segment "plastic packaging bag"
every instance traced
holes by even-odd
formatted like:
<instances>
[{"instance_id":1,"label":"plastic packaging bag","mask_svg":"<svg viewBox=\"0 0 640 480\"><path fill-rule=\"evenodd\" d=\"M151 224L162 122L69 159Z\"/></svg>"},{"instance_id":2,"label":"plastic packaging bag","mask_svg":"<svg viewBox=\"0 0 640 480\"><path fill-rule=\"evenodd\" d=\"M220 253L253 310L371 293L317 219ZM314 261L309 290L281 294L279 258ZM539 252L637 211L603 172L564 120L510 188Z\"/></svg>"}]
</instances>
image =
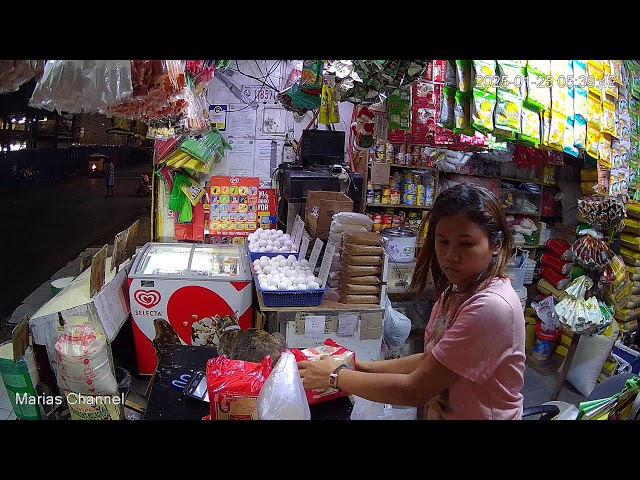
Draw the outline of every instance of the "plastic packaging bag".
<instances>
[{"instance_id":1,"label":"plastic packaging bag","mask_svg":"<svg viewBox=\"0 0 640 480\"><path fill-rule=\"evenodd\" d=\"M258 416L259 420L310 420L311 416L308 402L299 373L294 354L285 350L259 392L257 402Z\"/></svg>"},{"instance_id":2,"label":"plastic packaging bag","mask_svg":"<svg viewBox=\"0 0 640 480\"><path fill-rule=\"evenodd\" d=\"M18 90L25 83L35 77L38 79L42 75L44 67L44 60L0 60L0 94L14 92Z\"/></svg>"},{"instance_id":3,"label":"plastic packaging bag","mask_svg":"<svg viewBox=\"0 0 640 480\"><path fill-rule=\"evenodd\" d=\"M409 318L398 311L392 308L392 304L388 297L386 298L385 309L383 339L390 347L398 347L403 345L411 332L411 321Z\"/></svg>"},{"instance_id":4,"label":"plastic packaging bag","mask_svg":"<svg viewBox=\"0 0 640 480\"><path fill-rule=\"evenodd\" d=\"M412 407L398 406L370 401L361 397L354 396L354 405L350 416L351 420L417 420L417 407Z\"/></svg>"}]
</instances>

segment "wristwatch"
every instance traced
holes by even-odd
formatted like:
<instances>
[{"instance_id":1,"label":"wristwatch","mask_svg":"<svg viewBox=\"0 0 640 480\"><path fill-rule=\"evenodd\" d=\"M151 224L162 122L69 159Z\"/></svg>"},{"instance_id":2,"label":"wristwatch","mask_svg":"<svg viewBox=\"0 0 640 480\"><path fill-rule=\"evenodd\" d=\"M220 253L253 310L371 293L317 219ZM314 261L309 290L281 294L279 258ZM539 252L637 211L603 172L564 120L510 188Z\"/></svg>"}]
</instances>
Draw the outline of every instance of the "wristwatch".
<instances>
[{"instance_id":1,"label":"wristwatch","mask_svg":"<svg viewBox=\"0 0 640 480\"><path fill-rule=\"evenodd\" d=\"M340 390L341 389L337 386L338 374L339 371L344 368L347 368L347 365L343 364L340 364L329 376L329 383L330 387L332 387L338 390Z\"/></svg>"}]
</instances>

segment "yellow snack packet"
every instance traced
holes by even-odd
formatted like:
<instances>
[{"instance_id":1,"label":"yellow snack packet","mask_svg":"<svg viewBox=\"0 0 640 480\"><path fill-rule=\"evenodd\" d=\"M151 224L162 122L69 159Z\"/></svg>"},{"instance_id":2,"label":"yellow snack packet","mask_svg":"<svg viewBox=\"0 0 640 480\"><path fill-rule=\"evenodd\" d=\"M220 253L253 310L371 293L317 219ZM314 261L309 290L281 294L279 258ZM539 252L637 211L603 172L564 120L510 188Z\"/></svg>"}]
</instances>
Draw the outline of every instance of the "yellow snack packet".
<instances>
[{"instance_id":1,"label":"yellow snack packet","mask_svg":"<svg viewBox=\"0 0 640 480\"><path fill-rule=\"evenodd\" d=\"M587 131L585 151L592 157L597 159L598 157L599 138L600 132L598 128L591 123L587 123Z\"/></svg>"},{"instance_id":2,"label":"yellow snack packet","mask_svg":"<svg viewBox=\"0 0 640 480\"><path fill-rule=\"evenodd\" d=\"M610 135L616 135L615 114L615 105L613 100L607 97L604 98L602 105L601 131Z\"/></svg>"},{"instance_id":3,"label":"yellow snack packet","mask_svg":"<svg viewBox=\"0 0 640 480\"><path fill-rule=\"evenodd\" d=\"M586 69L588 89L588 93L593 93L599 96L603 95L602 94L602 88L604 76L604 72L602 64L602 61L594 60L587 60Z\"/></svg>"},{"instance_id":4,"label":"yellow snack packet","mask_svg":"<svg viewBox=\"0 0 640 480\"><path fill-rule=\"evenodd\" d=\"M600 130L602 123L602 101L599 95L595 94L589 89L587 97L587 109L588 107L587 117L588 123L592 124Z\"/></svg>"},{"instance_id":5,"label":"yellow snack packet","mask_svg":"<svg viewBox=\"0 0 640 480\"><path fill-rule=\"evenodd\" d=\"M609 134L600 131L598 146L598 155L599 159L607 168L611 168L611 138Z\"/></svg>"},{"instance_id":6,"label":"yellow snack packet","mask_svg":"<svg viewBox=\"0 0 640 480\"><path fill-rule=\"evenodd\" d=\"M566 128L567 117L562 112L552 111L551 116L549 139L549 146L557 150L563 150L564 141L564 137Z\"/></svg>"},{"instance_id":7,"label":"yellow snack packet","mask_svg":"<svg viewBox=\"0 0 640 480\"><path fill-rule=\"evenodd\" d=\"M527 60L527 68L533 69L539 71L542 75L546 76L551 74L551 60Z\"/></svg>"},{"instance_id":8,"label":"yellow snack packet","mask_svg":"<svg viewBox=\"0 0 640 480\"><path fill-rule=\"evenodd\" d=\"M497 94L497 99L494 117L495 127L508 131L520 133L520 120L522 105L522 99L508 92L498 89Z\"/></svg>"},{"instance_id":9,"label":"yellow snack packet","mask_svg":"<svg viewBox=\"0 0 640 480\"><path fill-rule=\"evenodd\" d=\"M551 110L545 110L542 114L542 131L541 136L543 145L549 146L549 138L551 127Z\"/></svg>"}]
</instances>

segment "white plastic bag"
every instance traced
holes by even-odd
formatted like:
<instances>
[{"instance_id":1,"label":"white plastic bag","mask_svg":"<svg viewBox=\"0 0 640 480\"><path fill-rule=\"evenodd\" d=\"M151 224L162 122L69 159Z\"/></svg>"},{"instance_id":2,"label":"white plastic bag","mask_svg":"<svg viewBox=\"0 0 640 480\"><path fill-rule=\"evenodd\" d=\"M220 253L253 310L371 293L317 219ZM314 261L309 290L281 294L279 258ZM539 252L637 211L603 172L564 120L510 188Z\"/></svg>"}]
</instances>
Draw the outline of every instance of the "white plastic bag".
<instances>
[{"instance_id":1,"label":"white plastic bag","mask_svg":"<svg viewBox=\"0 0 640 480\"><path fill-rule=\"evenodd\" d=\"M387 295L385 306L384 324L383 337L385 342L392 347L398 347L403 345L411 332L411 321L409 318L393 308L391 302Z\"/></svg>"},{"instance_id":2,"label":"white plastic bag","mask_svg":"<svg viewBox=\"0 0 640 480\"><path fill-rule=\"evenodd\" d=\"M263 420L310 420L311 416L308 402L299 373L294 355L288 351L284 351L259 392L257 400L258 419Z\"/></svg>"},{"instance_id":3,"label":"white plastic bag","mask_svg":"<svg viewBox=\"0 0 640 480\"><path fill-rule=\"evenodd\" d=\"M351 420L417 420L417 407L399 406L374 402L354 395L354 405L350 416Z\"/></svg>"}]
</instances>

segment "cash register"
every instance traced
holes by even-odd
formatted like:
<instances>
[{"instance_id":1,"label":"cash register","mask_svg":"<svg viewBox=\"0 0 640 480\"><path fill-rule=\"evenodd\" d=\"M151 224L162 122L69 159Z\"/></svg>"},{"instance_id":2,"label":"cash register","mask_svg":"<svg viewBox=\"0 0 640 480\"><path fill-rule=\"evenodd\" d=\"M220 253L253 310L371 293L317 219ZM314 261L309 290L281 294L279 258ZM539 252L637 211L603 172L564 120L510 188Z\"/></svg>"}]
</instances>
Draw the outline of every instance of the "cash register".
<instances>
[{"instance_id":1,"label":"cash register","mask_svg":"<svg viewBox=\"0 0 640 480\"><path fill-rule=\"evenodd\" d=\"M289 203L305 203L307 191L341 191L351 198L357 206L361 201L363 193L363 174L356 172L351 172L344 160L344 151L345 133L341 131L312 129L304 130L300 140L300 155L297 163L281 163L276 174L279 187L278 222L278 228L286 230L286 225L280 220L287 218Z\"/></svg>"}]
</instances>

